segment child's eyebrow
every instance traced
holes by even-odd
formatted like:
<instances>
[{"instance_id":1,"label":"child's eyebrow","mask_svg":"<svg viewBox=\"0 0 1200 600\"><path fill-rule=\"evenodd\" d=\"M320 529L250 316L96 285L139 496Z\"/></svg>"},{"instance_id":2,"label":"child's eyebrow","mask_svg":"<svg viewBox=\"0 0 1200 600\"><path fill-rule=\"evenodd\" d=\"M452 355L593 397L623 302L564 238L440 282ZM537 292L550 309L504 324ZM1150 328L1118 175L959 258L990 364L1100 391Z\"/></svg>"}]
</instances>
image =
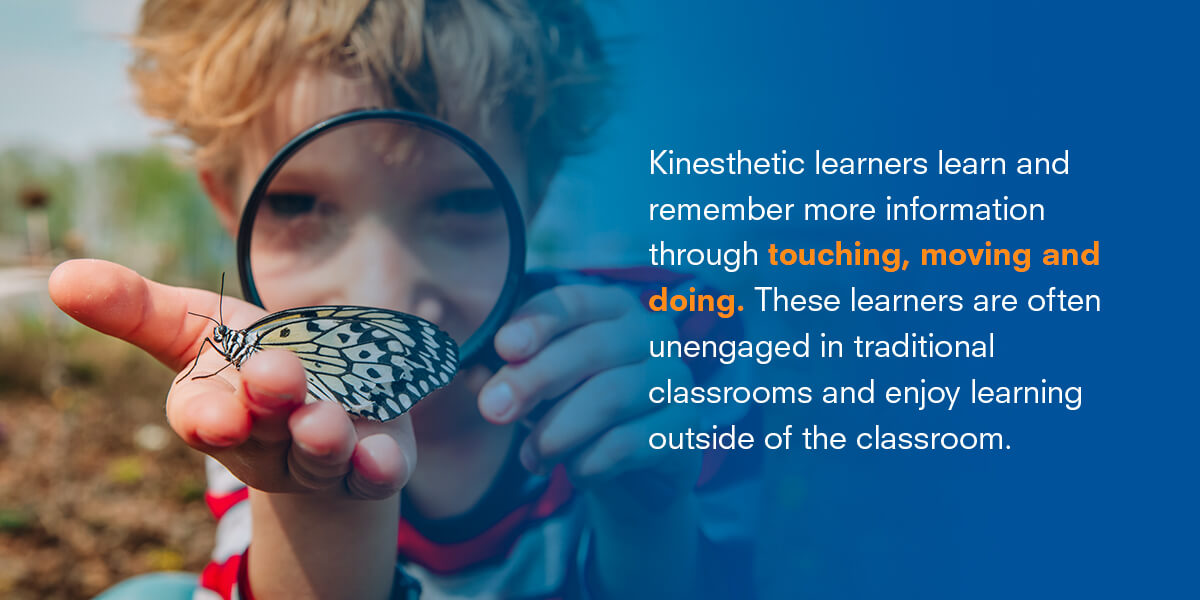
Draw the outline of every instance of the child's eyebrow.
<instances>
[{"instance_id":1,"label":"child's eyebrow","mask_svg":"<svg viewBox=\"0 0 1200 600\"><path fill-rule=\"evenodd\" d=\"M483 170L472 161L468 164L461 164L447 165L447 169L435 171L431 176L439 178L456 187L493 187L491 180Z\"/></svg>"},{"instance_id":2,"label":"child's eyebrow","mask_svg":"<svg viewBox=\"0 0 1200 600\"><path fill-rule=\"evenodd\" d=\"M310 173L303 173L292 171L278 173L271 182L268 192L276 192L285 189L291 190L298 189L308 189L317 187L320 181L325 178L312 176L314 175Z\"/></svg>"},{"instance_id":3,"label":"child's eyebrow","mask_svg":"<svg viewBox=\"0 0 1200 600\"><path fill-rule=\"evenodd\" d=\"M463 183L474 186L492 185L490 179L479 163L465 151L444 140L439 140L436 148L437 152L425 157L420 167L430 178L440 178L459 183Z\"/></svg>"},{"instance_id":4,"label":"child's eyebrow","mask_svg":"<svg viewBox=\"0 0 1200 600\"><path fill-rule=\"evenodd\" d=\"M290 158L274 176L271 182L269 190L274 192L277 188L298 189L308 189L317 188L329 184L336 173L331 165L319 160L313 155L307 155L302 151Z\"/></svg>"}]
</instances>

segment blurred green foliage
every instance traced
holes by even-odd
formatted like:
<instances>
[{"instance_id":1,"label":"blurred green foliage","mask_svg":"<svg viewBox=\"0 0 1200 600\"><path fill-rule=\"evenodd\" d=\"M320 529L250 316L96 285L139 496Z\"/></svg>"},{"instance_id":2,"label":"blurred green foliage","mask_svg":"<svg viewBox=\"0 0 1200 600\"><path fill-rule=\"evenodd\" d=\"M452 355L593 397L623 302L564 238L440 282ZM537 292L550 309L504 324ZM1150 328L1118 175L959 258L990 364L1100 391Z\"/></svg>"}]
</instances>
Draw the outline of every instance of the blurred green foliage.
<instances>
[{"instance_id":1,"label":"blurred green foliage","mask_svg":"<svg viewBox=\"0 0 1200 600\"><path fill-rule=\"evenodd\" d=\"M131 485L140 482L144 476L144 470L141 458L137 456L124 456L110 461L107 466L106 473L109 480L115 483L123 485Z\"/></svg>"},{"instance_id":2,"label":"blurred green foliage","mask_svg":"<svg viewBox=\"0 0 1200 600\"><path fill-rule=\"evenodd\" d=\"M36 516L33 511L27 508L0 508L0 532L19 532L27 529L36 521Z\"/></svg>"},{"instance_id":3,"label":"blurred green foliage","mask_svg":"<svg viewBox=\"0 0 1200 600\"><path fill-rule=\"evenodd\" d=\"M84 160L71 160L37 148L11 148L0 151L0 236L23 240L27 221L24 209L18 200L23 190L34 186L47 192L50 199L47 211L49 236L55 259L83 256L103 258L125 264L154 279L177 284L212 286L222 271L230 269L234 263L233 244L217 220L193 173L164 148L154 147L139 150L105 151ZM15 257L0 257L0 261L10 261Z\"/></svg>"},{"instance_id":4,"label":"blurred green foliage","mask_svg":"<svg viewBox=\"0 0 1200 600\"><path fill-rule=\"evenodd\" d=\"M20 313L5 320L0 348L0 389L9 394L16 393L41 393L45 386L44 376L50 362L51 342L47 329L48 323L34 314Z\"/></svg>"}]
</instances>

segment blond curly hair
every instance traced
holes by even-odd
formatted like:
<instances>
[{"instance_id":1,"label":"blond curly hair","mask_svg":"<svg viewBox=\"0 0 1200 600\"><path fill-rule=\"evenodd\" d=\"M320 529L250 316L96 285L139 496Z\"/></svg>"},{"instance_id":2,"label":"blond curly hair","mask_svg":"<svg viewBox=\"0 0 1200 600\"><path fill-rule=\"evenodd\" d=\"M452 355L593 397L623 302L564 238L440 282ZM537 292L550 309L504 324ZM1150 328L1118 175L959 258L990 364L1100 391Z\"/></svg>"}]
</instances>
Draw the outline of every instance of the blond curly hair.
<instances>
[{"instance_id":1,"label":"blond curly hair","mask_svg":"<svg viewBox=\"0 0 1200 600\"><path fill-rule=\"evenodd\" d=\"M593 25L580 0L146 0L132 41L135 56L129 70L145 112L170 123L173 131L190 140L197 165L229 180L236 175L236 146L245 127L270 107L279 93L303 68L331 69L366 81L386 106L415 110L447 119L468 110L483 118L497 109L506 110L522 140L530 168L530 182L547 181L565 157L581 149L607 114L606 90L611 71Z\"/></svg>"}]
</instances>

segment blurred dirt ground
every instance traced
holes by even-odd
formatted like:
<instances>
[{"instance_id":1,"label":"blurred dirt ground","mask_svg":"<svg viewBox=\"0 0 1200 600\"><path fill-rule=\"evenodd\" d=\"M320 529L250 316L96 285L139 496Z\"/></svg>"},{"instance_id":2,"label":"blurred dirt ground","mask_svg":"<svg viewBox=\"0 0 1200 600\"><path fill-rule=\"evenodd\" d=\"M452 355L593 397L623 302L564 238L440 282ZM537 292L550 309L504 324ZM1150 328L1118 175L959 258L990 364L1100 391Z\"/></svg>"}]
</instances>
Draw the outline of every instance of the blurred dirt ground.
<instances>
[{"instance_id":1,"label":"blurred dirt ground","mask_svg":"<svg viewBox=\"0 0 1200 600\"><path fill-rule=\"evenodd\" d=\"M203 502L204 480L202 456L188 448L166 426L163 400L173 374L132 347L69 323L61 314L26 318L0 327L0 599L85 599L132 575L159 570L200 571L212 546L214 523Z\"/></svg>"}]
</instances>

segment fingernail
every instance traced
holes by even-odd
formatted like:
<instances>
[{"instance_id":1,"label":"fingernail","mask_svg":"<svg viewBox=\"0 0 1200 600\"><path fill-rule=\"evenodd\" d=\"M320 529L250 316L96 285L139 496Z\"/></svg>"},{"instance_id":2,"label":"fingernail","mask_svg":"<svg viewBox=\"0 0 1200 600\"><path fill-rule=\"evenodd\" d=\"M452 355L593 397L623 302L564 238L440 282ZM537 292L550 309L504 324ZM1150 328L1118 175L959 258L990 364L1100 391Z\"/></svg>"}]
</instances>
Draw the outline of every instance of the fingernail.
<instances>
[{"instance_id":1,"label":"fingernail","mask_svg":"<svg viewBox=\"0 0 1200 600\"><path fill-rule=\"evenodd\" d=\"M539 469L537 453L536 453L533 448L528 442L522 445L519 455L519 459L524 467L531 472L537 473Z\"/></svg>"},{"instance_id":2,"label":"fingernail","mask_svg":"<svg viewBox=\"0 0 1200 600\"><path fill-rule=\"evenodd\" d=\"M204 443L210 446L219 447L225 447L233 444L235 440L221 436L208 433L201 429L197 429L195 433L198 438Z\"/></svg>"},{"instance_id":3,"label":"fingernail","mask_svg":"<svg viewBox=\"0 0 1200 600\"><path fill-rule=\"evenodd\" d=\"M401 454L404 460L406 466L406 470L400 485L403 485L411 478L415 470L415 454L410 452L406 452L401 448Z\"/></svg>"},{"instance_id":4,"label":"fingernail","mask_svg":"<svg viewBox=\"0 0 1200 600\"><path fill-rule=\"evenodd\" d=\"M311 435L304 432L309 429L320 428L321 415L319 411L310 410L303 414L297 415L293 414L290 420L290 429L292 433L292 443L302 451L314 457L323 457L332 454L334 448L318 448L304 442L302 438Z\"/></svg>"},{"instance_id":5,"label":"fingernail","mask_svg":"<svg viewBox=\"0 0 1200 600\"><path fill-rule=\"evenodd\" d=\"M497 335L500 345L514 352L522 354L526 353L531 349L534 339L533 330L532 326L525 322L519 322L510 325L502 329Z\"/></svg>"},{"instance_id":6,"label":"fingernail","mask_svg":"<svg viewBox=\"0 0 1200 600\"><path fill-rule=\"evenodd\" d=\"M272 411L290 403L292 399L290 395L273 393L262 390L250 383L246 383L247 397L256 407L265 411Z\"/></svg>"},{"instance_id":7,"label":"fingernail","mask_svg":"<svg viewBox=\"0 0 1200 600\"><path fill-rule=\"evenodd\" d=\"M375 434L366 437L359 441L359 451L365 451L372 459L377 461L384 457L382 453L391 453L391 446L395 446L395 442L386 434Z\"/></svg>"},{"instance_id":8,"label":"fingernail","mask_svg":"<svg viewBox=\"0 0 1200 600\"><path fill-rule=\"evenodd\" d=\"M296 446L303 452L314 457L322 457L328 455L330 452L323 452L303 442L296 438L293 438L292 443Z\"/></svg>"},{"instance_id":9,"label":"fingernail","mask_svg":"<svg viewBox=\"0 0 1200 600\"><path fill-rule=\"evenodd\" d=\"M514 405L511 387L506 383L500 383L484 390L480 399L481 410L496 420L505 420L512 410Z\"/></svg>"}]
</instances>

